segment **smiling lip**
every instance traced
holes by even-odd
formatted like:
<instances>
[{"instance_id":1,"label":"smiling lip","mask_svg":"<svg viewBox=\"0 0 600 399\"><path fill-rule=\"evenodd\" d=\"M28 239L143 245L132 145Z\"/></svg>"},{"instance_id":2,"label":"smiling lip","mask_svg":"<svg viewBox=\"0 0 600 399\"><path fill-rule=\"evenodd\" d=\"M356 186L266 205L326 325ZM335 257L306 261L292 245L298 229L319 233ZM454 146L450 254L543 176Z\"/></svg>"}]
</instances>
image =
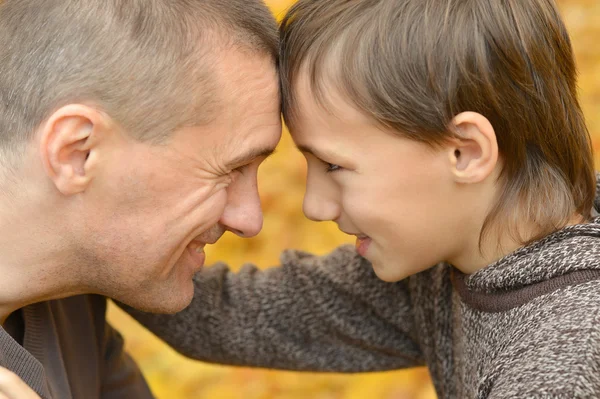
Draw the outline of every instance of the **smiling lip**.
<instances>
[{"instance_id":1,"label":"smiling lip","mask_svg":"<svg viewBox=\"0 0 600 399\"><path fill-rule=\"evenodd\" d=\"M365 235L358 233L351 233L343 230L343 229L339 229L346 234L356 236L356 240L355 247L359 255L365 257L366 254L371 243L371 238Z\"/></svg>"},{"instance_id":2,"label":"smiling lip","mask_svg":"<svg viewBox=\"0 0 600 399\"><path fill-rule=\"evenodd\" d=\"M206 255L204 249L205 244L196 241L192 241L188 245L186 249L196 265L196 272L202 269L204 265L206 259Z\"/></svg>"},{"instance_id":3,"label":"smiling lip","mask_svg":"<svg viewBox=\"0 0 600 399\"><path fill-rule=\"evenodd\" d=\"M364 236L357 236L355 247L359 255L363 257L365 257L372 240L368 237Z\"/></svg>"}]
</instances>

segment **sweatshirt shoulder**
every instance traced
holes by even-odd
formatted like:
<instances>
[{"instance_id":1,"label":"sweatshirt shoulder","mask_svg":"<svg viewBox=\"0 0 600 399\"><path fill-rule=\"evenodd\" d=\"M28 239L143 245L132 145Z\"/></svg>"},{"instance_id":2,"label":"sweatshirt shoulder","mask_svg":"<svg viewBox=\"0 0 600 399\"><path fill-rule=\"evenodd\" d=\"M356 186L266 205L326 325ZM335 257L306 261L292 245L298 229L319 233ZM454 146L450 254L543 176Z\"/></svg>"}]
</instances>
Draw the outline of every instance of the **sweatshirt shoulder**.
<instances>
[{"instance_id":1,"label":"sweatshirt shoulder","mask_svg":"<svg viewBox=\"0 0 600 399\"><path fill-rule=\"evenodd\" d=\"M503 350L496 359L493 373L490 373L480 388L488 393L483 397L600 397L600 280L594 280L573 286L563 288L533 301L523 307L505 315L514 319L519 327L512 332Z\"/></svg>"}]
</instances>

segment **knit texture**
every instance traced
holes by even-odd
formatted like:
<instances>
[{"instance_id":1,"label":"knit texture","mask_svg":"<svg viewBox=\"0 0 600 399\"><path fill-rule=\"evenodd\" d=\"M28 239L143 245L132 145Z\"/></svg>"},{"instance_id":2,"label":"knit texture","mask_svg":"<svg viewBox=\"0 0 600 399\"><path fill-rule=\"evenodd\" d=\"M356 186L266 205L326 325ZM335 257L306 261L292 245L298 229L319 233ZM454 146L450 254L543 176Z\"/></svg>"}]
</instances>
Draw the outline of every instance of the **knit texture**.
<instances>
[{"instance_id":1,"label":"knit texture","mask_svg":"<svg viewBox=\"0 0 600 399\"><path fill-rule=\"evenodd\" d=\"M176 315L152 315L126 308L138 320L184 355L201 360L228 364L298 370L352 372L385 370L427 365L440 398L595 398L600 397L600 217L589 223L568 227L509 255L472 275L465 276L447 264L441 264L397 283L385 283L376 278L369 263L348 246L341 247L327 256L318 257L299 251L287 251L281 256L281 266L262 271L247 264L237 273L232 273L224 263L208 268L195 277L196 290L192 305Z\"/></svg>"},{"instance_id":2,"label":"knit texture","mask_svg":"<svg viewBox=\"0 0 600 399\"><path fill-rule=\"evenodd\" d=\"M106 298L96 295L80 295L57 300L36 303L22 308L24 327L23 345L18 344L7 331L0 327L0 366L10 369L44 399L150 399L154 397L134 362L124 351L122 336L105 321Z\"/></svg>"}]
</instances>

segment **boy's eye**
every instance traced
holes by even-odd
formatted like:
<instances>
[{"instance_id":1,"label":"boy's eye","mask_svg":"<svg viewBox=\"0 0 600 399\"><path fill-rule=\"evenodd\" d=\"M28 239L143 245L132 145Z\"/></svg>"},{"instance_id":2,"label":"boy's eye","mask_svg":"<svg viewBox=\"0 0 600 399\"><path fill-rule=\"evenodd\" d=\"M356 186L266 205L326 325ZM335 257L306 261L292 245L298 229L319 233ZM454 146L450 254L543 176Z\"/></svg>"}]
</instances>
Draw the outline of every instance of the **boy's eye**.
<instances>
[{"instance_id":1,"label":"boy's eye","mask_svg":"<svg viewBox=\"0 0 600 399\"><path fill-rule=\"evenodd\" d=\"M326 172L329 173L337 171L342 169L340 166L335 164L329 163L326 162L327 167L326 168Z\"/></svg>"}]
</instances>

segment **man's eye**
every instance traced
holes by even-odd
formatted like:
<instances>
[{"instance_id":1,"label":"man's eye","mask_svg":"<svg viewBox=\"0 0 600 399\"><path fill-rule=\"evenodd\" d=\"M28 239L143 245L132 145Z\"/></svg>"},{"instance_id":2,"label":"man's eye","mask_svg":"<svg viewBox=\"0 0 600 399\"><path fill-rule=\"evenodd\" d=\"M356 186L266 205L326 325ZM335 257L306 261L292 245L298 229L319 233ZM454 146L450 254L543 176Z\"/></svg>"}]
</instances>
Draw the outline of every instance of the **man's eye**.
<instances>
[{"instance_id":1,"label":"man's eye","mask_svg":"<svg viewBox=\"0 0 600 399\"><path fill-rule=\"evenodd\" d=\"M250 166L247 164L245 165L243 165L232 170L232 172L237 172L242 173Z\"/></svg>"},{"instance_id":2,"label":"man's eye","mask_svg":"<svg viewBox=\"0 0 600 399\"><path fill-rule=\"evenodd\" d=\"M338 165L326 162L327 167L326 168L326 172L329 173L330 173L341 170L342 168Z\"/></svg>"}]
</instances>

